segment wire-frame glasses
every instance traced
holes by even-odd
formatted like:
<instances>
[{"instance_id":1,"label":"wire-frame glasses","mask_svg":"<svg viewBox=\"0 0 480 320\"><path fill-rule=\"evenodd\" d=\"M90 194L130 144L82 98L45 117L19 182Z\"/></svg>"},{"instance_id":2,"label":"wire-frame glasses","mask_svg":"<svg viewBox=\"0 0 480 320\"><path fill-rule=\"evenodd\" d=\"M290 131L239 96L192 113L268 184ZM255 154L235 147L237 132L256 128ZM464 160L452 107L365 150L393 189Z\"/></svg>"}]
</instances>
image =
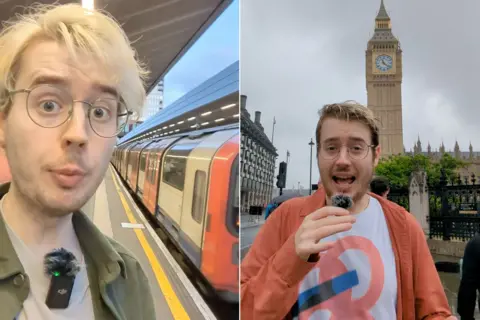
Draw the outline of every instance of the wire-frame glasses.
<instances>
[{"instance_id":1,"label":"wire-frame glasses","mask_svg":"<svg viewBox=\"0 0 480 320\"><path fill-rule=\"evenodd\" d=\"M39 126L46 128L52 128L59 127L71 118L75 102L80 102L88 106L88 111L87 116L92 130L98 135L105 138L110 138L116 136L123 131L130 117L134 117L134 112L128 110L124 102L117 98L102 97L91 103L86 101L78 100L74 100L69 92L62 88L56 86L44 84L36 86L30 89L22 89L8 92L12 95L20 93L27 93L26 104L27 112L32 121Z\"/></svg>"},{"instance_id":2,"label":"wire-frame glasses","mask_svg":"<svg viewBox=\"0 0 480 320\"><path fill-rule=\"evenodd\" d=\"M369 145L363 141L350 141L346 144L343 144L338 141L334 141L330 142L326 142L321 144L320 149L320 155L323 159L327 160L331 160L335 159L339 156L341 148L345 146L347 148L347 152L350 158L356 160L361 160L365 158L368 154L370 149L371 149L377 146L373 145Z\"/></svg>"}]
</instances>

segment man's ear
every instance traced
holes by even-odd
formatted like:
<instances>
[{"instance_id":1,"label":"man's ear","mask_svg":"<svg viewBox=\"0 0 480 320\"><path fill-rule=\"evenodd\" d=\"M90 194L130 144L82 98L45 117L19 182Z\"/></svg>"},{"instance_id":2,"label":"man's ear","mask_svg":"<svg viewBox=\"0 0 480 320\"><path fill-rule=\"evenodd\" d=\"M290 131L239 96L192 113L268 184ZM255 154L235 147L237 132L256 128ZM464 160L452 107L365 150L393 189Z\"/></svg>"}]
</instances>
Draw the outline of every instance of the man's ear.
<instances>
[{"instance_id":1,"label":"man's ear","mask_svg":"<svg viewBox=\"0 0 480 320\"><path fill-rule=\"evenodd\" d=\"M374 148L374 168L376 168L379 162L381 154L381 147L379 144L378 146Z\"/></svg>"},{"instance_id":2,"label":"man's ear","mask_svg":"<svg viewBox=\"0 0 480 320\"><path fill-rule=\"evenodd\" d=\"M0 111L0 152L5 152L5 134L6 128L7 112L3 111Z\"/></svg>"}]
</instances>

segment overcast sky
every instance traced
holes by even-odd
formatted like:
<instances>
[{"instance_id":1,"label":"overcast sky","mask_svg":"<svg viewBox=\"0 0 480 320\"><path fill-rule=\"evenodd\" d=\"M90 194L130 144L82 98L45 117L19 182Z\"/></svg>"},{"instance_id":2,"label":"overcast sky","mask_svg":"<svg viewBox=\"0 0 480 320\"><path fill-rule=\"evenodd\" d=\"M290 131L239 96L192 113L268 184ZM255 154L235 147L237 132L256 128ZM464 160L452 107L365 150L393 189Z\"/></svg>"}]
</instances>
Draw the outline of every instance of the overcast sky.
<instances>
[{"instance_id":1,"label":"overcast sky","mask_svg":"<svg viewBox=\"0 0 480 320\"><path fill-rule=\"evenodd\" d=\"M326 103L353 100L366 104L367 100L365 78L365 52L367 44L374 31L374 20L380 6L380 0L305 0L301 1L281 0L242 0L240 33L241 91L248 96L247 108L252 115L258 110L262 112L262 121L267 135L271 138L273 116L276 120L274 144L279 151L279 161L285 161L287 149L292 153L288 169L288 189L299 183L308 189L309 179L309 142L314 136L318 110ZM391 19L393 34L399 39L403 52L403 80L402 89L404 142L406 149L410 151L419 134L424 150L430 141L433 150L437 149L443 140L447 149L452 149L457 138L461 149L467 151L470 140L475 150L480 150L480 77L480 39L478 34L479 26L480 1L474 0L451 1L443 0L384 0L385 5ZM319 176L314 155L313 182L318 181Z\"/></svg>"}]
</instances>

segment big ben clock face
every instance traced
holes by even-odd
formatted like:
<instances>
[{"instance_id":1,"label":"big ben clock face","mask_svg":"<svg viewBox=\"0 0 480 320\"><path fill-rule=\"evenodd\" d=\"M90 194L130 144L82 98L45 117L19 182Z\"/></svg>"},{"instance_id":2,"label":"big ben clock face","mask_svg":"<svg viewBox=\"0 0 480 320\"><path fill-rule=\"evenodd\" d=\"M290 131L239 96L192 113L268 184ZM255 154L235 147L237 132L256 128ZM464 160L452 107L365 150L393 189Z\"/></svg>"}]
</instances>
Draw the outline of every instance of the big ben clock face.
<instances>
[{"instance_id":1,"label":"big ben clock face","mask_svg":"<svg viewBox=\"0 0 480 320\"><path fill-rule=\"evenodd\" d=\"M391 56L383 54L378 56L377 57L375 61L376 67L379 70L383 72L389 71L392 68L393 64L393 60Z\"/></svg>"}]
</instances>

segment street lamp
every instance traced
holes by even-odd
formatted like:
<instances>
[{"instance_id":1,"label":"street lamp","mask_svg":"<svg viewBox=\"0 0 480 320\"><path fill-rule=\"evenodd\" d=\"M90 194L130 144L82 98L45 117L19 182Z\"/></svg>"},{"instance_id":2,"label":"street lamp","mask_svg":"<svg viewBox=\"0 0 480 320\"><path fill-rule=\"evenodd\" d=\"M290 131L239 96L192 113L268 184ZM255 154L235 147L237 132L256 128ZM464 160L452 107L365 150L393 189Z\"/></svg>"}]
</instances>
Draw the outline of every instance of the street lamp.
<instances>
[{"instance_id":1,"label":"street lamp","mask_svg":"<svg viewBox=\"0 0 480 320\"><path fill-rule=\"evenodd\" d=\"M312 156L313 156L312 152L314 143L312 137L311 140L308 145L310 146L310 174L309 195L311 195L312 191Z\"/></svg>"}]
</instances>

